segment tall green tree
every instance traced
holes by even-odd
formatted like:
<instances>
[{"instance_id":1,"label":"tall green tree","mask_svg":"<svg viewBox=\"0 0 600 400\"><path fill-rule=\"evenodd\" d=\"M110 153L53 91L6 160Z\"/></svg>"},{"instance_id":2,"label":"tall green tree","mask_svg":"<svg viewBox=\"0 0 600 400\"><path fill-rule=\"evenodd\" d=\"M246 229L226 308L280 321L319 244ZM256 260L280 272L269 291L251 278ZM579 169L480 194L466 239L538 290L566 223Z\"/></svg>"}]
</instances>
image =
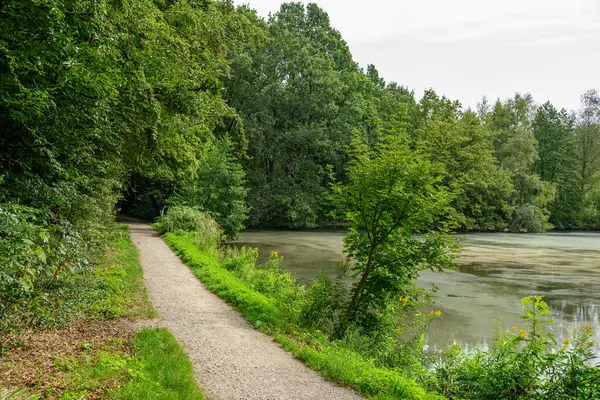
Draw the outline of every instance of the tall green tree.
<instances>
[{"instance_id":1,"label":"tall green tree","mask_svg":"<svg viewBox=\"0 0 600 400\"><path fill-rule=\"evenodd\" d=\"M547 102L537 109L535 116L532 122L532 129L538 142L538 159L536 163L536 169L542 180L556 184L557 196L551 209L550 221L558 228L572 228L580 226L580 218L582 210L582 194L580 190L578 157L574 132L573 119L564 109L559 111L551 103Z\"/></svg>"},{"instance_id":2,"label":"tall green tree","mask_svg":"<svg viewBox=\"0 0 600 400\"><path fill-rule=\"evenodd\" d=\"M522 127L530 128L530 122L533 118L535 110L535 104L532 95L528 93L524 95L517 93L512 97L503 102L499 100L496 101L490 112L486 114L486 122L491 129L495 132L494 146L498 155L501 148L515 131L517 128Z\"/></svg>"},{"instance_id":3,"label":"tall green tree","mask_svg":"<svg viewBox=\"0 0 600 400\"><path fill-rule=\"evenodd\" d=\"M373 86L371 81L359 70L339 32L331 27L327 14L315 4L286 3L266 22L256 18L255 23L267 33L265 40L247 48L245 53L233 60L232 74L227 86L229 104L237 109L242 117L248 142L248 157L244 162L250 188L249 201L251 208L250 224L255 225L272 225L296 227L316 225L328 210L326 199L328 191L328 165L338 174L343 174L348 157L346 147L354 130L364 131L365 121L370 121L370 111L362 93Z\"/></svg>"},{"instance_id":4,"label":"tall green tree","mask_svg":"<svg viewBox=\"0 0 600 400\"><path fill-rule=\"evenodd\" d=\"M512 183L512 191L507 191L503 197L506 205L502 208L507 230L518 232L537 232L547 230L553 226L547 222L550 216L550 210L556 196L556 185L551 182L546 182L541 179L536 168L539 160L537 139L532 131L532 122L536 114L536 107L533 98L530 94L521 95L517 93L514 97L503 101L498 100L483 117L486 125L492 132L494 139L495 156L498 161L502 173L509 176Z\"/></svg>"},{"instance_id":5,"label":"tall green tree","mask_svg":"<svg viewBox=\"0 0 600 400\"><path fill-rule=\"evenodd\" d=\"M512 207L507 219L509 230L515 232L541 232L552 228L548 223L550 215L550 208L556 196L556 188L553 183L543 181L535 171L535 165L538 160L537 142L532 131L521 126L511 135L501 148L500 155L502 162L502 167L509 171L513 181L514 191L509 200Z\"/></svg>"},{"instance_id":6,"label":"tall green tree","mask_svg":"<svg viewBox=\"0 0 600 400\"><path fill-rule=\"evenodd\" d=\"M577 116L575 132L577 149L579 158L579 177L581 186L580 191L584 205L583 217L585 226L596 228L600 227L600 96L596 90L589 90L581 96L582 107Z\"/></svg>"},{"instance_id":7,"label":"tall green tree","mask_svg":"<svg viewBox=\"0 0 600 400\"><path fill-rule=\"evenodd\" d=\"M494 154L494 132L490 129L471 111L462 112L460 103L436 95L433 90L428 90L420 103L421 125L414 136L417 140L417 148L431 158L443 164L446 170L444 182L454 195L452 205L455 210L455 217L462 230L497 230L506 228L506 217L509 211L508 199L514 191L509 173L499 166Z\"/></svg>"},{"instance_id":8,"label":"tall green tree","mask_svg":"<svg viewBox=\"0 0 600 400\"><path fill-rule=\"evenodd\" d=\"M353 260L352 271L356 280L343 318L337 330L338 337L342 336L350 323L366 326L376 313L381 312L389 299L405 296L415 299L422 299L424 291L416 286L414 282L420 271L428 269L437 270L450 266L453 255L453 240L447 234L447 219L450 212L450 194L442 182L443 166L416 154L407 146L403 137L391 134L372 147L357 138L353 143L347 183L337 184L334 188L334 200L351 225L348 236L344 240L345 254Z\"/></svg>"}]
</instances>

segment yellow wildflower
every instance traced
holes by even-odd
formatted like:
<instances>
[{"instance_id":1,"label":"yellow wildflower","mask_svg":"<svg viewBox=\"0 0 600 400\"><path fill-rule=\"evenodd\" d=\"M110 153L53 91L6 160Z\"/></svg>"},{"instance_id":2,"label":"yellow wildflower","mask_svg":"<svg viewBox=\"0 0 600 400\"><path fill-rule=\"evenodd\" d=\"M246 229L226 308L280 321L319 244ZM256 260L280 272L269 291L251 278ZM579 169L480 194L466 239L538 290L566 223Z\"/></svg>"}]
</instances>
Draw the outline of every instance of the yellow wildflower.
<instances>
[{"instance_id":1,"label":"yellow wildflower","mask_svg":"<svg viewBox=\"0 0 600 400\"><path fill-rule=\"evenodd\" d=\"M519 336L524 339L527 337L527 333L525 329L521 329L519 332Z\"/></svg>"},{"instance_id":2,"label":"yellow wildflower","mask_svg":"<svg viewBox=\"0 0 600 400\"><path fill-rule=\"evenodd\" d=\"M512 332L516 332L517 330L517 326L516 325L512 327Z\"/></svg>"},{"instance_id":3,"label":"yellow wildflower","mask_svg":"<svg viewBox=\"0 0 600 400\"><path fill-rule=\"evenodd\" d=\"M570 338L566 338L564 341L565 346L569 346L567 345L571 344L571 342Z\"/></svg>"}]
</instances>

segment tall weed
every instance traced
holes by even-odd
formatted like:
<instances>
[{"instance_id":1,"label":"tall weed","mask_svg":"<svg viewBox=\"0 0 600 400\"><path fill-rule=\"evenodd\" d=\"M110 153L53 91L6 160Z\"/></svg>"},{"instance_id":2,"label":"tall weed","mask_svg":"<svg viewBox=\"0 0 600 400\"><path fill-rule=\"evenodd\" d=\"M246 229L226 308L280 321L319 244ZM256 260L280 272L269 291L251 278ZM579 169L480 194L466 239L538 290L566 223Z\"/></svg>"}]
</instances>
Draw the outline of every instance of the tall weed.
<instances>
[{"instance_id":1,"label":"tall weed","mask_svg":"<svg viewBox=\"0 0 600 400\"><path fill-rule=\"evenodd\" d=\"M286 317L287 323L296 325L303 307L305 292L304 287L298 285L296 278L290 273L282 268L283 258L273 251L268 260L262 265L257 264L258 256L258 250L246 247L238 249L230 247L221 252L222 266L235 274L245 284L252 289L271 298Z\"/></svg>"},{"instance_id":2,"label":"tall weed","mask_svg":"<svg viewBox=\"0 0 600 400\"><path fill-rule=\"evenodd\" d=\"M344 279L347 279L349 268L348 262L341 262L334 278L331 276L330 272L326 271L319 274L307 291L306 298L300 317L300 323L304 328L312 330L317 330L327 335L332 335L340 320L349 296L349 291Z\"/></svg>"},{"instance_id":3,"label":"tall weed","mask_svg":"<svg viewBox=\"0 0 600 400\"><path fill-rule=\"evenodd\" d=\"M187 206L173 206L168 209L166 214L162 214L153 226L162 234L170 232L185 232L194 234L194 239L197 245L201 250L212 252L216 251L221 244L222 240L223 231L210 215L206 212Z\"/></svg>"}]
</instances>

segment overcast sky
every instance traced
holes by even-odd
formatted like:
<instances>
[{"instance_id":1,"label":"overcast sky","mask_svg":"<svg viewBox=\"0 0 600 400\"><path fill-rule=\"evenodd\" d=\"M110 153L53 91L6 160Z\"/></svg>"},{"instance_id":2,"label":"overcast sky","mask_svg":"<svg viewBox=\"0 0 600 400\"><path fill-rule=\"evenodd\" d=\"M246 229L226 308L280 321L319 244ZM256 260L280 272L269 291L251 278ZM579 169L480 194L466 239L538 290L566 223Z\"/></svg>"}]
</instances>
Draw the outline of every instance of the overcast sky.
<instances>
[{"instance_id":1,"label":"overcast sky","mask_svg":"<svg viewBox=\"0 0 600 400\"><path fill-rule=\"evenodd\" d=\"M363 67L370 63L375 64L382 77L389 81L396 81L414 90L419 98L425 88L433 88L438 92L472 107L485 95L491 100L510 97L516 92L530 92L538 103L549 100L559 108L575 109L579 107L579 97L585 90L593 88L600 89L600 0L438 0L312 0L328 12L333 26L341 32L357 62ZM236 0L237 4L249 4L264 16L277 11L281 0Z\"/></svg>"}]
</instances>

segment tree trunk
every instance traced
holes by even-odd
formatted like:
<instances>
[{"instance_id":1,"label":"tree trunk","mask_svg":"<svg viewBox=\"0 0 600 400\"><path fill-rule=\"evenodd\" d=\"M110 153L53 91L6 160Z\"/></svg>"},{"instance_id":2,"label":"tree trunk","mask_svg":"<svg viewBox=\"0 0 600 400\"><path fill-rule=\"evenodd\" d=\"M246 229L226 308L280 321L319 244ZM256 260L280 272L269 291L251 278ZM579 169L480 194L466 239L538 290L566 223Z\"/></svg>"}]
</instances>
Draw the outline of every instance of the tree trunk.
<instances>
[{"instance_id":1,"label":"tree trunk","mask_svg":"<svg viewBox=\"0 0 600 400\"><path fill-rule=\"evenodd\" d=\"M357 286L353 295L352 299L349 304L345 314L344 320L340 321L340 323L335 333L335 337L339 339L343 336L349 324L355 317L357 309L360 304L361 296L362 289L368 277L372 271L371 265L372 265L373 258L375 247L371 247L366 265L365 270Z\"/></svg>"}]
</instances>

